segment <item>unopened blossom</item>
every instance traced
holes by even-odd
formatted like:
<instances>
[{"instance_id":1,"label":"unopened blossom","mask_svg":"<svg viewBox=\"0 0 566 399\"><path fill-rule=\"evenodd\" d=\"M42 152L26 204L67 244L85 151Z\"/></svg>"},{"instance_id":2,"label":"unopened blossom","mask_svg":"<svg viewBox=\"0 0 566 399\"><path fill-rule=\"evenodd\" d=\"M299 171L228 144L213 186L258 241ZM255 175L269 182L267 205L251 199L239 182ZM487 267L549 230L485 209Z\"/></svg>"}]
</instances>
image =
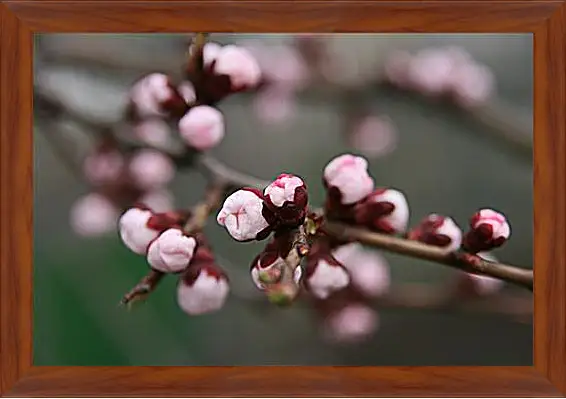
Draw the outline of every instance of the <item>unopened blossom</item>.
<instances>
[{"instance_id":1,"label":"unopened blossom","mask_svg":"<svg viewBox=\"0 0 566 399\"><path fill-rule=\"evenodd\" d=\"M379 319L377 313L372 309L366 305L354 303L346 306L330 314L325 321L325 336L331 341L339 343L357 343L369 337L377 330L379 323Z\"/></svg>"},{"instance_id":2,"label":"unopened blossom","mask_svg":"<svg viewBox=\"0 0 566 399\"><path fill-rule=\"evenodd\" d=\"M312 295L319 299L326 299L333 293L347 287L350 282L350 277L344 266L329 254L311 259L307 263L306 273L304 279L306 287Z\"/></svg>"},{"instance_id":3,"label":"unopened blossom","mask_svg":"<svg viewBox=\"0 0 566 399\"><path fill-rule=\"evenodd\" d=\"M303 57L293 46L284 45L278 46L263 46L251 51L258 61L264 77L272 86L283 87L290 91L295 91L304 87L309 78L309 69Z\"/></svg>"},{"instance_id":4,"label":"unopened blossom","mask_svg":"<svg viewBox=\"0 0 566 399\"><path fill-rule=\"evenodd\" d=\"M141 255L145 255L149 245L159 234L159 230L149 227L148 222L153 217L153 212L149 210L137 208L131 208L120 217L119 224L119 231L121 239L128 248L134 252Z\"/></svg>"},{"instance_id":5,"label":"unopened blossom","mask_svg":"<svg viewBox=\"0 0 566 399\"><path fill-rule=\"evenodd\" d=\"M436 214L430 214L425 218L415 227L408 233L408 238L432 245L445 248L449 251L454 251L460 248L462 241L462 231L452 218Z\"/></svg>"},{"instance_id":6,"label":"unopened blossom","mask_svg":"<svg viewBox=\"0 0 566 399\"><path fill-rule=\"evenodd\" d=\"M229 294L229 284L224 273L218 267L211 263L205 263L197 265L191 265L180 280L177 287L177 301L180 308L186 313L190 315L199 315L217 311L223 307Z\"/></svg>"},{"instance_id":7,"label":"unopened blossom","mask_svg":"<svg viewBox=\"0 0 566 399\"><path fill-rule=\"evenodd\" d=\"M334 188L338 190L341 196L341 203L345 205L353 204L363 199L371 193L374 187L374 182L368 172L368 164L367 160L361 157L349 154L345 154L335 158L327 164L324 170L324 182L328 188Z\"/></svg>"},{"instance_id":8,"label":"unopened blossom","mask_svg":"<svg viewBox=\"0 0 566 399\"><path fill-rule=\"evenodd\" d=\"M183 116L179 122L179 132L182 138L187 144L196 149L202 151L211 149L220 143L223 138L225 133L224 118L221 112L216 108L205 105L201 105L192 108Z\"/></svg>"},{"instance_id":9,"label":"unopened blossom","mask_svg":"<svg viewBox=\"0 0 566 399\"><path fill-rule=\"evenodd\" d=\"M493 74L487 66L478 64L472 61L457 67L452 74L450 89L454 96L457 102L464 106L476 106L485 103L493 94L495 87L495 79Z\"/></svg>"},{"instance_id":10,"label":"unopened blossom","mask_svg":"<svg viewBox=\"0 0 566 399\"><path fill-rule=\"evenodd\" d=\"M186 105L184 101L170 81L167 75L159 73L153 73L138 80L132 87L130 91L130 104L132 112L138 117L144 118L158 116L165 116L173 112L184 109Z\"/></svg>"},{"instance_id":11,"label":"unopened blossom","mask_svg":"<svg viewBox=\"0 0 566 399\"><path fill-rule=\"evenodd\" d=\"M187 268L195 250L196 244L196 240L192 237L187 237L180 229L172 228L163 232L150 244L147 256L148 262L153 269L166 273L177 273Z\"/></svg>"},{"instance_id":12,"label":"unopened blossom","mask_svg":"<svg viewBox=\"0 0 566 399\"><path fill-rule=\"evenodd\" d=\"M110 150L108 151L97 151L87 156L84 161L83 166L83 172L88 181L96 185L101 185L115 182L119 179L122 173L125 163L124 156L115 150Z\"/></svg>"},{"instance_id":13,"label":"unopened blossom","mask_svg":"<svg viewBox=\"0 0 566 399\"><path fill-rule=\"evenodd\" d=\"M115 228L119 213L116 207L105 197L96 193L92 193L78 199L72 207L70 214L70 222L73 229L77 234L87 237L97 236L111 231Z\"/></svg>"},{"instance_id":14,"label":"unopened blossom","mask_svg":"<svg viewBox=\"0 0 566 399\"><path fill-rule=\"evenodd\" d=\"M504 215L492 209L482 209L474 214L470 221L470 229L465 235L463 241L464 248L470 252L474 253L482 251L486 251L494 248L499 247L505 243L509 237L511 232L510 227Z\"/></svg>"},{"instance_id":15,"label":"unopened blossom","mask_svg":"<svg viewBox=\"0 0 566 399\"><path fill-rule=\"evenodd\" d=\"M375 251L365 249L358 243L351 243L340 246L333 250L332 255L348 270L353 285L361 291L364 295L371 296L379 296L384 294L389 288L391 281L388 264L384 257Z\"/></svg>"},{"instance_id":16,"label":"unopened blossom","mask_svg":"<svg viewBox=\"0 0 566 399\"><path fill-rule=\"evenodd\" d=\"M393 123L389 118L382 116L368 115L355 122L352 128L348 133L348 140L351 146L361 153L369 157L374 157L383 156L389 153L395 149L397 142L397 131Z\"/></svg>"},{"instance_id":17,"label":"unopened blossom","mask_svg":"<svg viewBox=\"0 0 566 399\"><path fill-rule=\"evenodd\" d=\"M261 70L256 60L248 50L242 47L234 45L226 45L221 48L216 55L214 62L213 69L214 73L218 75L224 75L229 76L232 90L237 91L253 88L259 84L262 75Z\"/></svg>"},{"instance_id":18,"label":"unopened blossom","mask_svg":"<svg viewBox=\"0 0 566 399\"><path fill-rule=\"evenodd\" d=\"M258 289L264 290L266 285L277 282L281 278L282 272L281 266L284 260L275 253L264 253L257 256L252 263L250 271L252 280Z\"/></svg>"},{"instance_id":19,"label":"unopened blossom","mask_svg":"<svg viewBox=\"0 0 566 399\"><path fill-rule=\"evenodd\" d=\"M306 186L300 177L290 174L280 174L276 179L265 188L264 193L264 198L265 204L276 216L280 224L288 226L294 226L302 224L307 213L308 195Z\"/></svg>"},{"instance_id":20,"label":"unopened blossom","mask_svg":"<svg viewBox=\"0 0 566 399\"><path fill-rule=\"evenodd\" d=\"M208 41L210 42L205 43L203 49L203 61L205 67L209 67L216 58L223 47L218 43ZM195 48L193 44L189 49L189 53L191 56Z\"/></svg>"},{"instance_id":21,"label":"unopened blossom","mask_svg":"<svg viewBox=\"0 0 566 399\"><path fill-rule=\"evenodd\" d=\"M504 281L490 276L468 273L461 273L461 289L465 290L474 294L482 296L492 295L501 289L505 285ZM485 260L493 262L497 262L497 258L488 252L481 252L476 255Z\"/></svg>"},{"instance_id":22,"label":"unopened blossom","mask_svg":"<svg viewBox=\"0 0 566 399\"><path fill-rule=\"evenodd\" d=\"M355 212L355 218L357 223L374 230L389 234L398 234L405 231L409 220L409 206L404 194L397 190L389 188L378 188L361 202L356 205Z\"/></svg>"},{"instance_id":23,"label":"unopened blossom","mask_svg":"<svg viewBox=\"0 0 566 399\"><path fill-rule=\"evenodd\" d=\"M261 192L257 192L252 189L241 189L227 197L220 211L217 216L217 221L220 225L225 227L229 234L238 241L247 241L257 239L263 239L269 232L269 224L263 214L265 204L261 196Z\"/></svg>"},{"instance_id":24,"label":"unopened blossom","mask_svg":"<svg viewBox=\"0 0 566 399\"><path fill-rule=\"evenodd\" d=\"M455 67L455 60L451 53L442 48L436 49L425 49L418 52L411 61L409 68L409 78L413 87L425 94L430 95L438 95L448 91L452 82L452 73Z\"/></svg>"},{"instance_id":25,"label":"unopened blossom","mask_svg":"<svg viewBox=\"0 0 566 399\"><path fill-rule=\"evenodd\" d=\"M133 156L129 164L129 171L132 178L136 185L143 189L147 190L162 187L171 181L174 177L175 169L172 160L160 152L155 150L142 150Z\"/></svg>"},{"instance_id":26,"label":"unopened blossom","mask_svg":"<svg viewBox=\"0 0 566 399\"><path fill-rule=\"evenodd\" d=\"M132 132L135 137L149 145L162 148L168 145L171 138L171 130L167 122L159 118L152 118L137 122L132 127Z\"/></svg>"}]
</instances>

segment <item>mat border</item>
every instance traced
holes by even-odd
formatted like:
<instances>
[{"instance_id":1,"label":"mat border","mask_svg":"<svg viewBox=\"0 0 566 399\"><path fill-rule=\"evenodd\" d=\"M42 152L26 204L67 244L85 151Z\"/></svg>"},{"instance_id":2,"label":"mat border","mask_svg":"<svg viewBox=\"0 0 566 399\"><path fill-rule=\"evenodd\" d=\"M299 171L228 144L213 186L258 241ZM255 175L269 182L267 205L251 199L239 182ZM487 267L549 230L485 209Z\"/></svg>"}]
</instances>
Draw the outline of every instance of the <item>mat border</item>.
<instances>
[{"instance_id":1,"label":"mat border","mask_svg":"<svg viewBox=\"0 0 566 399\"><path fill-rule=\"evenodd\" d=\"M0 391L3 396L388 396L562 396L566 393L566 180L566 24L565 1L333 1L83 1L15 0L0 2L0 211L0 303L1 307L0 354ZM32 89L32 38L36 32L181 32L189 31L228 32L383 32L507 33L530 32L534 35L535 80L534 200L535 261L534 367L32 367L32 206L33 202Z\"/></svg>"}]
</instances>

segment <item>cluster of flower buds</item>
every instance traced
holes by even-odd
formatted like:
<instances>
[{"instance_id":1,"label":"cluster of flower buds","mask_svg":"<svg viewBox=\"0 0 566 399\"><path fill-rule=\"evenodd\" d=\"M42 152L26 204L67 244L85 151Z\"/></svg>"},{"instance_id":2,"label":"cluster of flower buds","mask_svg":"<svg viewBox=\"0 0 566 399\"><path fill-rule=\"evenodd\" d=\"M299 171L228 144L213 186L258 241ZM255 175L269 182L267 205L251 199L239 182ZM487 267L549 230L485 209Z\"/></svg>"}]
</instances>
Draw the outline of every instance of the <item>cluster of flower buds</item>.
<instances>
[{"instance_id":1,"label":"cluster of flower buds","mask_svg":"<svg viewBox=\"0 0 566 399\"><path fill-rule=\"evenodd\" d=\"M85 158L83 165L83 172L86 179L91 185L94 192L78 199L71 211L71 225L78 234L85 236L94 236L106 233L113 230L120 212L124 208L136 202L144 203L159 211L165 211L172 208L172 197L164 188L174 178L175 170L172 160L157 150L141 150L125 154L120 152L112 142L104 140L94 151Z\"/></svg>"},{"instance_id":2,"label":"cluster of flower buds","mask_svg":"<svg viewBox=\"0 0 566 399\"><path fill-rule=\"evenodd\" d=\"M180 275L177 298L180 307L187 313L193 315L208 313L220 309L224 303L229 291L227 276L216 263L210 247L201 233L191 237L183 231L183 227L190 215L188 212L172 211L164 213L157 213L147 207L140 205L127 210L119 219L119 232L123 243L132 251L137 254L146 256L150 268L161 273L176 274Z\"/></svg>"},{"instance_id":3,"label":"cluster of flower buds","mask_svg":"<svg viewBox=\"0 0 566 399\"><path fill-rule=\"evenodd\" d=\"M288 229L297 227L303 224L307 213L308 195L306 187L301 178L288 174L281 174L262 191L252 188L243 188L233 193L227 197L217 217L217 222L226 229L231 236L238 241L262 240L268 237L270 233L282 229Z\"/></svg>"},{"instance_id":4,"label":"cluster of flower buds","mask_svg":"<svg viewBox=\"0 0 566 399\"><path fill-rule=\"evenodd\" d=\"M214 104L228 95L256 88L261 83L262 72L255 57L246 48L235 45L222 45L212 42L207 42L202 49L202 69L192 63L187 66L187 77L194 84L196 96L200 103ZM190 49L191 55L194 50L194 45Z\"/></svg>"},{"instance_id":5,"label":"cluster of flower buds","mask_svg":"<svg viewBox=\"0 0 566 399\"><path fill-rule=\"evenodd\" d=\"M366 159L349 154L344 154L333 159L326 167L324 171L324 184L327 190L326 211L330 218L356 224L377 231L388 234L399 234L405 231L409 217L409 207L404 194L397 190L390 188L375 188L375 184L368 171L368 163Z\"/></svg>"},{"instance_id":6,"label":"cluster of flower buds","mask_svg":"<svg viewBox=\"0 0 566 399\"><path fill-rule=\"evenodd\" d=\"M385 64L385 75L389 82L406 89L417 91L425 95L434 96L450 96L463 106L476 106L485 103L493 94L495 84L493 74L487 66L478 63L463 49L452 47L444 48L425 48L413 55L402 51L393 53Z\"/></svg>"}]
</instances>

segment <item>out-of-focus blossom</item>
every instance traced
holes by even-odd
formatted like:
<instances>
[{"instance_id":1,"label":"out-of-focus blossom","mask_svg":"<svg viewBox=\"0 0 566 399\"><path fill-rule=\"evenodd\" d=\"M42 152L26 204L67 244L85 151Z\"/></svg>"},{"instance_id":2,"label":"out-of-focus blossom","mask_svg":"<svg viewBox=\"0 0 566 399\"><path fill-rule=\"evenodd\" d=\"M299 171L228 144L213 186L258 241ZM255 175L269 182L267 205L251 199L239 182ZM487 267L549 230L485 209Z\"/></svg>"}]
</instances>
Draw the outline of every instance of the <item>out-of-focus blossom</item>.
<instances>
[{"instance_id":1,"label":"out-of-focus blossom","mask_svg":"<svg viewBox=\"0 0 566 399\"><path fill-rule=\"evenodd\" d=\"M398 138L398 133L393 123L388 117L369 115L357 121L351 130L348 134L349 144L362 154L371 157L377 157L387 155L395 149Z\"/></svg>"},{"instance_id":2,"label":"out-of-focus blossom","mask_svg":"<svg viewBox=\"0 0 566 399\"><path fill-rule=\"evenodd\" d=\"M190 81L182 81L177 87L177 89L179 93L188 105L189 104L193 104L196 99L196 94L195 89L193 85Z\"/></svg>"},{"instance_id":3,"label":"out-of-focus blossom","mask_svg":"<svg viewBox=\"0 0 566 399\"><path fill-rule=\"evenodd\" d=\"M324 181L327 187L331 188L334 187L341 193L341 203L346 205L355 203L361 200L370 194L374 187L374 180L369 176L368 169L368 162L363 158L349 154L345 154L335 158L327 164L324 170Z\"/></svg>"},{"instance_id":4,"label":"out-of-focus blossom","mask_svg":"<svg viewBox=\"0 0 566 399\"><path fill-rule=\"evenodd\" d=\"M265 233L269 231L269 224L263 214L265 204L262 198L261 192L257 192L252 189L241 189L227 197L220 211L217 216L217 221L220 225L225 227L229 234L238 241L246 241L265 238Z\"/></svg>"},{"instance_id":5,"label":"out-of-focus blossom","mask_svg":"<svg viewBox=\"0 0 566 399\"><path fill-rule=\"evenodd\" d=\"M452 74L456 65L455 60L451 53L442 48L431 48L419 51L412 59L409 66L408 74L411 85L424 94L431 95L439 95L449 90L452 82Z\"/></svg>"},{"instance_id":6,"label":"out-of-focus blossom","mask_svg":"<svg viewBox=\"0 0 566 399\"><path fill-rule=\"evenodd\" d=\"M225 133L224 118L222 114L218 109L204 105L191 108L188 112L179 122L179 131L182 138L187 144L196 149L201 151L208 150L218 145L223 138Z\"/></svg>"},{"instance_id":7,"label":"out-of-focus blossom","mask_svg":"<svg viewBox=\"0 0 566 399\"><path fill-rule=\"evenodd\" d=\"M452 74L451 90L457 102L464 106L470 107L480 105L486 102L493 94L495 90L495 79L493 74L489 68L485 66L471 62L466 64L458 66Z\"/></svg>"},{"instance_id":8,"label":"out-of-focus blossom","mask_svg":"<svg viewBox=\"0 0 566 399\"><path fill-rule=\"evenodd\" d=\"M255 95L253 102L253 110L258 120L267 125L274 125L289 121L296 115L297 111L296 97L295 97L294 93L278 86L268 86Z\"/></svg>"},{"instance_id":9,"label":"out-of-focus blossom","mask_svg":"<svg viewBox=\"0 0 566 399\"><path fill-rule=\"evenodd\" d=\"M109 232L115 229L116 224L119 214L117 208L105 197L96 193L92 193L78 199L71 209L71 225L74 231L79 235L87 237L98 236Z\"/></svg>"},{"instance_id":10,"label":"out-of-focus blossom","mask_svg":"<svg viewBox=\"0 0 566 399\"><path fill-rule=\"evenodd\" d=\"M461 273L460 288L466 292L482 296L486 296L494 294L500 290L506 283L502 280L484 275L480 275L468 273ZM485 260L493 262L497 262L497 258L488 252L481 252L476 255Z\"/></svg>"},{"instance_id":11,"label":"out-of-focus blossom","mask_svg":"<svg viewBox=\"0 0 566 399\"><path fill-rule=\"evenodd\" d=\"M87 156L84 161L83 166L83 172L88 181L95 185L100 185L112 183L118 180L121 176L125 163L124 157L117 151L111 150L109 151L97 151Z\"/></svg>"},{"instance_id":12,"label":"out-of-focus blossom","mask_svg":"<svg viewBox=\"0 0 566 399\"><path fill-rule=\"evenodd\" d=\"M309 292L315 297L319 299L326 299L333 293L347 287L350 282L350 277L344 266L329 254L318 257L309 258L307 264L305 276L305 285Z\"/></svg>"},{"instance_id":13,"label":"out-of-focus blossom","mask_svg":"<svg viewBox=\"0 0 566 399\"><path fill-rule=\"evenodd\" d=\"M331 253L349 272L353 285L360 290L365 295L373 297L383 295L389 288L391 282L388 264L384 257L375 251L365 249L358 243L351 243L338 247Z\"/></svg>"},{"instance_id":14,"label":"out-of-focus blossom","mask_svg":"<svg viewBox=\"0 0 566 399\"><path fill-rule=\"evenodd\" d=\"M463 241L464 248L470 252L475 253L482 251L486 251L503 245L508 239L511 233L510 227L504 215L491 209L482 209L474 214L470 221L470 229L465 235Z\"/></svg>"},{"instance_id":15,"label":"out-of-focus blossom","mask_svg":"<svg viewBox=\"0 0 566 399\"><path fill-rule=\"evenodd\" d=\"M141 150L132 158L129 164L129 169L130 175L136 185L146 190L155 189L163 186L170 182L174 176L175 169L171 159L160 152L155 150Z\"/></svg>"},{"instance_id":16,"label":"out-of-focus blossom","mask_svg":"<svg viewBox=\"0 0 566 399\"><path fill-rule=\"evenodd\" d=\"M160 116L167 116L173 114L177 114L186 108L186 104L184 100L171 83L168 76L160 73L152 73L138 80L132 87L130 91L130 111L136 119Z\"/></svg>"},{"instance_id":17,"label":"out-of-focus blossom","mask_svg":"<svg viewBox=\"0 0 566 399\"><path fill-rule=\"evenodd\" d=\"M171 192L164 190L155 190L146 193L139 201L156 212L164 212L172 210L174 207L174 201Z\"/></svg>"},{"instance_id":18,"label":"out-of-focus blossom","mask_svg":"<svg viewBox=\"0 0 566 399\"><path fill-rule=\"evenodd\" d=\"M377 330L379 323L379 319L377 313L367 306L360 304L350 304L330 314L325 321L324 327L325 327L324 335L332 342L349 344L361 342L371 336Z\"/></svg>"},{"instance_id":19,"label":"out-of-focus blossom","mask_svg":"<svg viewBox=\"0 0 566 399\"><path fill-rule=\"evenodd\" d=\"M409 72L409 68L411 64L412 58L411 54L405 51L395 51L388 56L385 62L384 69L384 74L388 81L397 86L404 88L408 87L410 85Z\"/></svg>"},{"instance_id":20,"label":"out-of-focus blossom","mask_svg":"<svg viewBox=\"0 0 566 399\"><path fill-rule=\"evenodd\" d=\"M151 118L135 123L132 127L132 134L148 145L159 147L164 147L168 144L171 137L171 130L168 124L163 119L157 118Z\"/></svg>"},{"instance_id":21,"label":"out-of-focus blossom","mask_svg":"<svg viewBox=\"0 0 566 399\"><path fill-rule=\"evenodd\" d=\"M397 190L389 188L378 188L361 202L356 205L355 212L356 223L378 231L389 234L398 234L405 231L409 220L409 205L403 193Z\"/></svg>"},{"instance_id":22,"label":"out-of-focus blossom","mask_svg":"<svg viewBox=\"0 0 566 399\"><path fill-rule=\"evenodd\" d=\"M238 91L254 87L259 84L261 77L261 70L257 62L251 53L244 48L234 45L226 45L221 48L216 55L213 66L213 70L215 74L228 76L233 90Z\"/></svg>"},{"instance_id":23,"label":"out-of-focus blossom","mask_svg":"<svg viewBox=\"0 0 566 399\"><path fill-rule=\"evenodd\" d=\"M153 269L166 273L177 273L187 268L193 256L196 245L196 240L192 237L185 236L180 229L173 228L167 230L162 233L150 244L147 256L148 262Z\"/></svg>"}]
</instances>

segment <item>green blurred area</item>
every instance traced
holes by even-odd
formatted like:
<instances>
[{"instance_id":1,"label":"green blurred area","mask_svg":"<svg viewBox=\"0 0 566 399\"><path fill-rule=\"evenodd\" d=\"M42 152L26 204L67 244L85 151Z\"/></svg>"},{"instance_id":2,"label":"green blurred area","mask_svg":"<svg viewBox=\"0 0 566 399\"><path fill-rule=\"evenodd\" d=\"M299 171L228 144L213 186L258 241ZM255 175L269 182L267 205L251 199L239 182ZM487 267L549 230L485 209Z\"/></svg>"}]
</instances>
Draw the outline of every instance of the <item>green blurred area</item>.
<instances>
[{"instance_id":1,"label":"green blurred area","mask_svg":"<svg viewBox=\"0 0 566 399\"><path fill-rule=\"evenodd\" d=\"M333 346L322 341L314 312L304 305L281 309L232 297L219 313L189 318L175 303L175 277L166 278L145 303L129 311L117 306L120 299L147 271L146 261L121 245L116 234L99 239L82 239L74 235L68 224L68 210L79 195L89 192L57 159L43 140L45 121L36 118L35 134L34 261L34 364L39 365L383 365L523 365L532 363L532 325L519 323L502 315L408 310L380 310L380 330L369 342L348 346ZM512 240L495 254L503 261L526 266L532 265L532 163L485 138L485 127L442 106L389 93L375 92L370 102L379 113L389 115L399 130L399 143L395 152L371 162L371 171L377 183L403 189L411 205L411 223L416 223L428 213L436 212L452 216L463 227L472 213L480 207L491 207L503 211L512 223ZM228 135L214 155L241 170L268 179L283 171L299 174L308 182L313 205L323 201L321 170L334 155L350 150L341 138L340 111L334 99L318 103L302 98L297 119L282 127L265 127L252 118L250 96L235 96L220 105L228 124ZM495 70L500 97L532 119L532 41L529 35L382 36L353 38L344 50L379 54L385 48L416 48L438 43L460 45ZM37 46L54 55L36 65L36 71L50 68L73 82L76 73L92 77L92 91L83 89L80 102L102 108L106 99L94 85L98 81L126 87L135 74L64 60L64 53L97 51L112 57L161 59L177 53L182 59L182 35L40 35ZM222 264L240 290L251 296L257 294L248 275L249 263L263 245L236 243L212 222L205 228ZM386 253L395 282L427 282L440 285L455 275L452 269ZM186 206L197 201L206 181L191 171L179 173L173 186L177 206ZM282 39L274 36L265 38L267 43ZM218 36L220 41L234 37Z\"/></svg>"}]
</instances>

